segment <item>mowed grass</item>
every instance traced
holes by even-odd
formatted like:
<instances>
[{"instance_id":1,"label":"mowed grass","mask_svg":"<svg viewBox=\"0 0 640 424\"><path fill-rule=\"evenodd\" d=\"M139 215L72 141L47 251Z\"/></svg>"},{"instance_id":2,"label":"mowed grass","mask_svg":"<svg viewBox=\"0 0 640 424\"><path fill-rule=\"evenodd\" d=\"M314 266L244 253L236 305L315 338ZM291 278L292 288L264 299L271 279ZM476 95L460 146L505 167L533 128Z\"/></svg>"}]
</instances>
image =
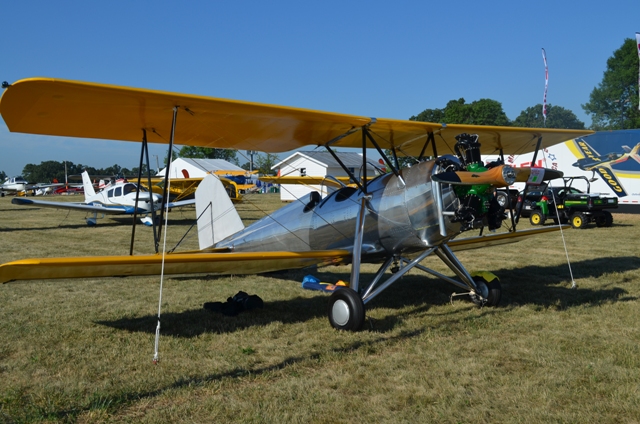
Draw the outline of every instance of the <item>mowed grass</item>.
<instances>
[{"instance_id":1,"label":"mowed grass","mask_svg":"<svg viewBox=\"0 0 640 424\"><path fill-rule=\"evenodd\" d=\"M415 270L368 305L366 329L355 334L331 329L326 314L328 295L299 288L305 270L266 276L210 276L165 278L162 299L162 323L158 365L152 364L160 284L159 277L13 282L0 286L0 422L385 422L506 422L637 423L640 419L640 300L640 215L614 214L614 227L565 231L565 237L577 289L573 289L560 233L531 238L518 243L457 254L469 270L488 270L498 274L504 290L499 308L479 308L461 298L449 299L455 287ZM0 199L0 263L28 257L128 254L132 227L105 218L94 228L85 227L83 213L18 207L7 197ZM265 308L231 317L212 314L201 307L205 301L225 301L240 290L263 297ZM247 223L259 218L258 209L269 211L281 206L278 195L254 195L237 208ZM172 249L192 223L194 211L172 211L167 246ZM349 280L349 267L331 267L312 272L323 281ZM136 230L136 253L153 252L151 229L139 226ZM436 258L427 258L425 264L448 275L453 275ZM371 279L378 265L364 265L362 280ZM192 249L198 242L188 235L182 246Z\"/></svg>"}]
</instances>

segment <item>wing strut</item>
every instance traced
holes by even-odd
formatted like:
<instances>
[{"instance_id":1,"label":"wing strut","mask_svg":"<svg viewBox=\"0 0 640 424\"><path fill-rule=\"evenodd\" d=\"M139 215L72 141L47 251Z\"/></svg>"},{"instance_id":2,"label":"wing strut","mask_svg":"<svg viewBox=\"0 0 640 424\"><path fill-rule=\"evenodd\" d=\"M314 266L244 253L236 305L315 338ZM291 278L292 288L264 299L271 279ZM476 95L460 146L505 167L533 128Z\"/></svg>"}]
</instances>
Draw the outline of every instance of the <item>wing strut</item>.
<instances>
[{"instance_id":1,"label":"wing strut","mask_svg":"<svg viewBox=\"0 0 640 424\"><path fill-rule=\"evenodd\" d=\"M524 208L524 201L526 198L527 190L528 192L529 183L525 183L525 186L522 193L522 202L520 206L516 212L516 217L515 215L514 223L516 224L519 223L520 214L521 212L523 206ZM537 159L537 155L541 145L542 137L543 136L539 136L538 139L536 146L531 164L532 165L534 165ZM515 229L515 225L514 226L514 231Z\"/></svg>"},{"instance_id":2,"label":"wing strut","mask_svg":"<svg viewBox=\"0 0 640 424\"><path fill-rule=\"evenodd\" d=\"M425 152L430 143L433 143L434 157L437 157L435 145L435 141L433 132L432 131L428 133L428 135L427 140L424 145L418 157L418 161L421 161L424 157Z\"/></svg>"},{"instance_id":3,"label":"wing strut","mask_svg":"<svg viewBox=\"0 0 640 424\"><path fill-rule=\"evenodd\" d=\"M361 198L361 202L356 219L356 229L354 239L354 244L352 258L352 264L350 286L354 291L359 292L359 278L361 259L362 243L363 239L364 225L366 210L366 204L372 197L365 195Z\"/></svg>"},{"instance_id":4,"label":"wing strut","mask_svg":"<svg viewBox=\"0 0 640 424\"><path fill-rule=\"evenodd\" d=\"M381 156L392 171L396 177L398 177L402 183L405 183L398 171L397 166L397 157L395 166L391 162L389 158L384 153L366 128L363 128L363 130L366 135ZM395 149L393 149L394 158L395 156Z\"/></svg>"},{"instance_id":5,"label":"wing strut","mask_svg":"<svg viewBox=\"0 0 640 424\"><path fill-rule=\"evenodd\" d=\"M170 174L170 169L172 161L173 146L174 142L175 133L175 129L177 118L178 106L173 107L173 113L170 137L168 150L167 161L167 166L165 172L165 177L163 191L162 202L163 206L160 210L160 216L159 223L158 236L156 240L155 239L156 252L158 252L159 246L159 240L161 236L164 217L165 209L164 205L168 203L168 182Z\"/></svg>"},{"instance_id":6,"label":"wing strut","mask_svg":"<svg viewBox=\"0 0 640 424\"><path fill-rule=\"evenodd\" d=\"M340 159L335 153L329 146L330 145L324 145L327 150L349 176L351 180L355 182L355 183L360 189L363 193L366 193L365 188L361 183L349 169Z\"/></svg>"},{"instance_id":7,"label":"wing strut","mask_svg":"<svg viewBox=\"0 0 640 424\"><path fill-rule=\"evenodd\" d=\"M136 198L134 210L133 222L130 249L130 255L133 255L133 251L138 207L139 199L139 195L142 187L141 182L142 174L143 156L146 156L148 185L151 194L153 193L151 187L152 189L150 170L151 169L149 159L147 136L146 129L143 129L142 145L138 173ZM153 195L150 195L150 199L152 215L152 221L154 241L155 252L158 253L158 238L156 226L155 213L155 207L153 199Z\"/></svg>"}]
</instances>

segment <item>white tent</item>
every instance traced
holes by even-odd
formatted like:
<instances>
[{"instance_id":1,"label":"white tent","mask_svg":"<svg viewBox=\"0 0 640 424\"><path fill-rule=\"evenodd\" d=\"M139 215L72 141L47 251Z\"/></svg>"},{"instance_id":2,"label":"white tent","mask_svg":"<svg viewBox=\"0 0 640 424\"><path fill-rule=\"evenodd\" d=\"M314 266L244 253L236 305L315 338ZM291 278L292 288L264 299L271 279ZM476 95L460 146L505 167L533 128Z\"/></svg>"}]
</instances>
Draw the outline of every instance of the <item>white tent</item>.
<instances>
[{"instance_id":1,"label":"white tent","mask_svg":"<svg viewBox=\"0 0 640 424\"><path fill-rule=\"evenodd\" d=\"M172 162L170 169L171 178L202 178L208 173L213 173L217 171L244 171L243 169L223 159L204 159L178 158ZM167 168L163 168L156 176L164 176Z\"/></svg>"}]
</instances>

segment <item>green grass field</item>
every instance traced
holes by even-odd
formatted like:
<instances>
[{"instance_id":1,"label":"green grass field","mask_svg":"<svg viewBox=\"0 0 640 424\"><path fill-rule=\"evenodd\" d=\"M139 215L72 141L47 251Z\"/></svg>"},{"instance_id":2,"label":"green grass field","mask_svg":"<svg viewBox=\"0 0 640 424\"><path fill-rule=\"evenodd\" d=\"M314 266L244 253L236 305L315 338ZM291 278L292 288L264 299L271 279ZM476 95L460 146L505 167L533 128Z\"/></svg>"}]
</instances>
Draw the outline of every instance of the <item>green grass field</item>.
<instances>
[{"instance_id":1,"label":"green grass field","mask_svg":"<svg viewBox=\"0 0 640 424\"><path fill-rule=\"evenodd\" d=\"M368 305L366 329L355 334L331 329L326 314L328 295L299 288L304 271L268 276L213 276L165 278L158 365L152 364L160 284L159 277L11 282L0 286L0 422L249 422L350 423L355 422L530 423L636 423L640 421L640 242L640 215L614 214L614 226L564 232L577 288L573 288L559 232L514 244L458 253L468 270L488 270L498 274L504 290L499 308L479 308L464 299L449 301L455 287L415 270ZM95 229L85 226L83 213L14 206L7 197L0 199L0 263L30 257L128 254L132 227L104 218ZM240 290L263 297L265 308L229 318L202 309L203 302L225 301ZM258 218L258 209L268 211L281 206L278 195L254 195L237 208L246 223ZM190 226L195 212L171 212L168 245L172 248ZM331 267L313 273L323 281L349 280L349 267ZM136 231L136 253L152 252L151 229L139 226ZM453 275L435 259L426 259L427 265L448 275ZM365 265L362 279L371 279L378 265ZM197 240L187 236L184 247L197 247Z\"/></svg>"}]
</instances>

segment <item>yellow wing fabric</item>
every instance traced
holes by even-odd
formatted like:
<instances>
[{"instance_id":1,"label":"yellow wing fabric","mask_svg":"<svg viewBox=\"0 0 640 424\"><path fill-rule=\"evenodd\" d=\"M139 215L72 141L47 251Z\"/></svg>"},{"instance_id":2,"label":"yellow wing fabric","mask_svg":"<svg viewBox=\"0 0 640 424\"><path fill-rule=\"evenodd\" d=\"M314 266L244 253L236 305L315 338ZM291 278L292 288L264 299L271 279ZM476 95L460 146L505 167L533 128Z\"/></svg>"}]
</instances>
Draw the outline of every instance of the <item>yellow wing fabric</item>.
<instances>
[{"instance_id":1,"label":"yellow wing fabric","mask_svg":"<svg viewBox=\"0 0 640 424\"><path fill-rule=\"evenodd\" d=\"M174 196L173 201L177 201L185 199L195 194L198 185L202 182L203 178L173 178L171 182L169 191L171 196ZM242 201L242 195L240 194L238 185L233 181L223 177L219 177L225 188L230 199L235 203ZM152 186L148 188L148 179L142 178L140 182L141 185L157 194L163 194L164 178L152 177L151 182Z\"/></svg>"},{"instance_id":2,"label":"yellow wing fabric","mask_svg":"<svg viewBox=\"0 0 640 424\"><path fill-rule=\"evenodd\" d=\"M6 89L0 101L0 112L11 131L51 135L132 141L141 141L143 128L147 131L147 141L155 143L169 143L174 106L179 108L175 136L176 144L217 148L227 148L257 150L267 152L279 152L291 150L310 144L320 145L354 128L358 128L369 122L369 118L198 96L81 82L41 78L19 80Z\"/></svg>"},{"instance_id":3,"label":"yellow wing fabric","mask_svg":"<svg viewBox=\"0 0 640 424\"><path fill-rule=\"evenodd\" d=\"M571 228L570 224L560 226L547 226L522 230L514 232L500 233L492 233L481 236L476 236L452 240L447 245L454 251L468 250L486 247L495 246L517 242L527 237L557 231L562 227L563 230L567 230Z\"/></svg>"},{"instance_id":4,"label":"yellow wing fabric","mask_svg":"<svg viewBox=\"0 0 640 424\"><path fill-rule=\"evenodd\" d=\"M178 108L175 144L205 147L256 150L266 152L284 152L310 145L322 146L332 141L334 146L362 148L362 128L367 126L382 149L396 146L403 154L418 155L432 133L438 154L452 153L456 135L464 132L480 134L483 154L491 154L501 150L506 154L519 154L533 151L539 137L543 135L541 147L545 147L592 133L592 131L460 125L454 125L365 117L175 93L47 78L32 78L18 81L6 88L0 101L0 111L10 131L39 134L130 141L140 141L145 129L149 143L169 143L173 109ZM433 153L430 145L425 154ZM367 147L374 146L367 140Z\"/></svg>"},{"instance_id":5,"label":"yellow wing fabric","mask_svg":"<svg viewBox=\"0 0 640 424\"><path fill-rule=\"evenodd\" d=\"M254 274L287 269L295 269L315 265L340 264L344 258L350 257L350 252L343 250L328 250L326 251L293 252L217 253L185 253L164 255L164 274L169 275L194 274ZM24 259L0 265L0 284L16 280L74 278L83 278L127 276L159 275L161 271L162 255L140 255L136 256L113 256Z\"/></svg>"}]
</instances>

